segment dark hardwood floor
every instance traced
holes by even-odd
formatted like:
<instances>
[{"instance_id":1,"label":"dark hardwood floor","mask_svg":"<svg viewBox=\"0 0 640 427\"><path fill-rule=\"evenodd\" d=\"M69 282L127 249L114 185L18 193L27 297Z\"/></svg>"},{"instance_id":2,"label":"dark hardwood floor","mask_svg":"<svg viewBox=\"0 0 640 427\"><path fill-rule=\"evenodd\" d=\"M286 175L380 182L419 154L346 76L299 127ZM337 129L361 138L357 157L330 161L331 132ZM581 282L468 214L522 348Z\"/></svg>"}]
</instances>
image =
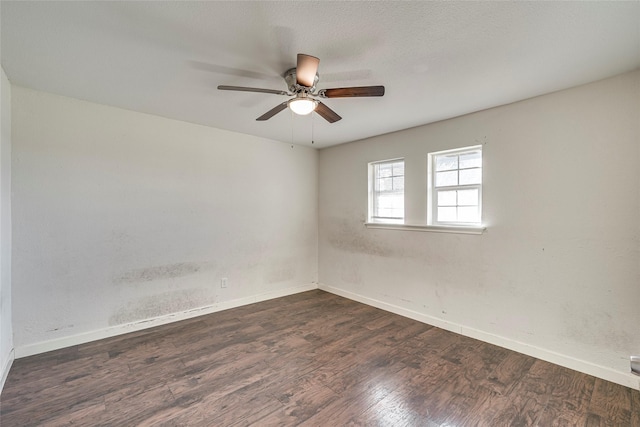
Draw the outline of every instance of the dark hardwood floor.
<instances>
[{"instance_id":1,"label":"dark hardwood floor","mask_svg":"<svg viewBox=\"0 0 640 427\"><path fill-rule=\"evenodd\" d=\"M640 392L485 343L442 330L320 291L310 291L109 339L15 360L0 399L0 426L88 426L177 425L214 426L251 425L270 426L295 425L316 426L367 425L378 426L640 426Z\"/></svg>"}]
</instances>

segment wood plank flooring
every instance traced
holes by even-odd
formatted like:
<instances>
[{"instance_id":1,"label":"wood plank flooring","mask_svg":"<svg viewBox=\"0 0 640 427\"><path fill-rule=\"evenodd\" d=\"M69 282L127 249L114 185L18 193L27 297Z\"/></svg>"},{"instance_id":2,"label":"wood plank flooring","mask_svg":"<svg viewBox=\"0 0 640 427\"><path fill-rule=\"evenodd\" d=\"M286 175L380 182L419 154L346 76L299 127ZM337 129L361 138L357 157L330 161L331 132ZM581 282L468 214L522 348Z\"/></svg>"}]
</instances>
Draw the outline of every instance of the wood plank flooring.
<instances>
[{"instance_id":1,"label":"wood plank flooring","mask_svg":"<svg viewBox=\"0 0 640 427\"><path fill-rule=\"evenodd\" d=\"M0 426L196 426L340 426L347 425L396 426L640 426L640 392L395 315L321 291L310 291L109 339L16 360L0 397Z\"/></svg>"}]
</instances>

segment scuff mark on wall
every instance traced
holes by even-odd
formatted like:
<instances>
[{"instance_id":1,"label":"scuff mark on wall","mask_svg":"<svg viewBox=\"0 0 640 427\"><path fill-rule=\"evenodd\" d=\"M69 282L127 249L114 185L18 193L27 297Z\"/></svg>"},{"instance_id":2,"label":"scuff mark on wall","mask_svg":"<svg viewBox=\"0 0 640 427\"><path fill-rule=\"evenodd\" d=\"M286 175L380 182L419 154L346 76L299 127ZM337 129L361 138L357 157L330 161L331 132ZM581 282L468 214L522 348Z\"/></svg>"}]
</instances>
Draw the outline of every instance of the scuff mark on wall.
<instances>
[{"instance_id":1,"label":"scuff mark on wall","mask_svg":"<svg viewBox=\"0 0 640 427\"><path fill-rule=\"evenodd\" d=\"M143 282L166 279L185 276L197 273L206 268L210 268L210 264L203 264L191 262L184 262L182 263L178 263L139 269L130 270L119 276L114 279L114 283L121 284Z\"/></svg>"},{"instance_id":2,"label":"scuff mark on wall","mask_svg":"<svg viewBox=\"0 0 640 427\"><path fill-rule=\"evenodd\" d=\"M65 329L69 328L73 328L75 326L72 324L68 324L70 325L61 326L46 330L48 331L46 332L54 332Z\"/></svg>"},{"instance_id":3,"label":"scuff mark on wall","mask_svg":"<svg viewBox=\"0 0 640 427\"><path fill-rule=\"evenodd\" d=\"M109 325L120 325L128 323L152 318L214 304L217 302L217 297L213 292L202 289L186 289L184 290L166 292L159 294L152 295L129 302L126 306L119 308L109 319Z\"/></svg>"}]
</instances>

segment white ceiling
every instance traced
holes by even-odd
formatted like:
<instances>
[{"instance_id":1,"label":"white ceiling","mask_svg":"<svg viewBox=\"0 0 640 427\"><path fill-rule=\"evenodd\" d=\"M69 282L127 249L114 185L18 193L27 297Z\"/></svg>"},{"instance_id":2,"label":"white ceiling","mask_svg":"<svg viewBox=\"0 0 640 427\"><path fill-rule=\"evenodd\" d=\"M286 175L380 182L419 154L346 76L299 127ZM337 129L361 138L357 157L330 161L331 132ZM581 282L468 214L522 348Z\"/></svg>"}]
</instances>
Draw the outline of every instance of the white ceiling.
<instances>
[{"instance_id":1,"label":"white ceiling","mask_svg":"<svg viewBox=\"0 0 640 427\"><path fill-rule=\"evenodd\" d=\"M640 68L640 2L194 2L1 2L1 64L13 84L123 108L287 142L310 144L312 137L319 148L429 123L567 88ZM320 57L320 88L384 84L387 92L383 98L331 99L323 101L344 119L331 125L319 117L293 117L288 109L264 123L254 119L287 98L269 94L217 91L217 84L287 89L281 74L295 65L297 52Z\"/></svg>"}]
</instances>

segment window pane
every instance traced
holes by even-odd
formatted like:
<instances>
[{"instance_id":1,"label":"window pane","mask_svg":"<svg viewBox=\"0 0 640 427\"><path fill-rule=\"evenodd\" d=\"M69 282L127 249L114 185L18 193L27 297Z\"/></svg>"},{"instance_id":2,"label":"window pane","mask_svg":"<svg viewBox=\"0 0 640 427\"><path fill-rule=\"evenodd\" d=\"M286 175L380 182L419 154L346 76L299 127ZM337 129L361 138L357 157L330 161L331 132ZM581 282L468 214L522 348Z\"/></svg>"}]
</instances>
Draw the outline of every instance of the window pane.
<instances>
[{"instance_id":1,"label":"window pane","mask_svg":"<svg viewBox=\"0 0 640 427\"><path fill-rule=\"evenodd\" d=\"M404 199L402 194L389 194L387 195L380 195L377 200L376 208L376 212L374 212L374 216L383 217L389 217L402 218L404 215Z\"/></svg>"},{"instance_id":2,"label":"window pane","mask_svg":"<svg viewBox=\"0 0 640 427\"><path fill-rule=\"evenodd\" d=\"M458 221L463 222L479 222L478 208L474 206L475 207L458 207Z\"/></svg>"},{"instance_id":3,"label":"window pane","mask_svg":"<svg viewBox=\"0 0 640 427\"><path fill-rule=\"evenodd\" d=\"M437 203L438 206L455 206L456 204L456 191L440 191L436 194L438 194L438 198Z\"/></svg>"},{"instance_id":4,"label":"window pane","mask_svg":"<svg viewBox=\"0 0 640 427\"><path fill-rule=\"evenodd\" d=\"M403 208L403 198L402 194L395 194L386 194L378 196L378 201L377 205L379 208L383 208L396 209Z\"/></svg>"},{"instance_id":5,"label":"window pane","mask_svg":"<svg viewBox=\"0 0 640 427\"><path fill-rule=\"evenodd\" d=\"M480 167L482 166L481 151L476 151L474 152L466 153L459 155L459 167L460 169Z\"/></svg>"},{"instance_id":6,"label":"window pane","mask_svg":"<svg viewBox=\"0 0 640 427\"><path fill-rule=\"evenodd\" d=\"M458 185L458 171L452 171L448 172L436 172L436 182L435 186L438 187L447 186Z\"/></svg>"},{"instance_id":7,"label":"window pane","mask_svg":"<svg viewBox=\"0 0 640 427\"><path fill-rule=\"evenodd\" d=\"M401 177L394 177L393 180L393 190L404 190L404 176L399 176Z\"/></svg>"},{"instance_id":8,"label":"window pane","mask_svg":"<svg viewBox=\"0 0 640 427\"><path fill-rule=\"evenodd\" d=\"M393 209L396 213L397 214L393 216L399 216L399 217L403 216L404 206L404 200L403 195L395 195L391 198L390 203L391 209Z\"/></svg>"},{"instance_id":9,"label":"window pane","mask_svg":"<svg viewBox=\"0 0 640 427\"><path fill-rule=\"evenodd\" d=\"M380 164L375 166L378 168L377 172L377 176L381 178L384 177L388 177L392 176L393 168L392 164Z\"/></svg>"},{"instance_id":10,"label":"window pane","mask_svg":"<svg viewBox=\"0 0 640 427\"><path fill-rule=\"evenodd\" d=\"M393 201L391 197L387 196L388 197L383 196L379 196L377 205L378 209L392 209L393 205Z\"/></svg>"},{"instance_id":11,"label":"window pane","mask_svg":"<svg viewBox=\"0 0 640 427\"><path fill-rule=\"evenodd\" d=\"M482 175L482 168L478 168L474 169L461 170L459 171L460 175L460 185L479 184L481 183Z\"/></svg>"},{"instance_id":12,"label":"window pane","mask_svg":"<svg viewBox=\"0 0 640 427\"><path fill-rule=\"evenodd\" d=\"M465 206L463 205L472 206L477 206L479 201L479 193L478 189L470 189L468 190L462 190L458 191L458 205Z\"/></svg>"},{"instance_id":13,"label":"window pane","mask_svg":"<svg viewBox=\"0 0 640 427\"><path fill-rule=\"evenodd\" d=\"M458 155L452 155L448 156L442 155L444 156L436 156L436 171L441 171L457 169L458 167Z\"/></svg>"},{"instance_id":14,"label":"window pane","mask_svg":"<svg viewBox=\"0 0 640 427\"><path fill-rule=\"evenodd\" d=\"M394 217L394 213L392 209L383 208L379 208L378 211L375 216L379 217L388 218Z\"/></svg>"},{"instance_id":15,"label":"window pane","mask_svg":"<svg viewBox=\"0 0 640 427\"><path fill-rule=\"evenodd\" d=\"M383 178L378 180L378 186L377 190L380 191L392 191L393 189L393 178L388 177L390 178Z\"/></svg>"},{"instance_id":16,"label":"window pane","mask_svg":"<svg viewBox=\"0 0 640 427\"><path fill-rule=\"evenodd\" d=\"M393 168L393 175L396 176L400 175L404 175L404 162L397 162L392 164Z\"/></svg>"},{"instance_id":17,"label":"window pane","mask_svg":"<svg viewBox=\"0 0 640 427\"><path fill-rule=\"evenodd\" d=\"M437 216L438 216L437 220L443 222L452 222L456 221L457 217L456 212L456 208L454 207L438 207L437 210Z\"/></svg>"}]
</instances>

